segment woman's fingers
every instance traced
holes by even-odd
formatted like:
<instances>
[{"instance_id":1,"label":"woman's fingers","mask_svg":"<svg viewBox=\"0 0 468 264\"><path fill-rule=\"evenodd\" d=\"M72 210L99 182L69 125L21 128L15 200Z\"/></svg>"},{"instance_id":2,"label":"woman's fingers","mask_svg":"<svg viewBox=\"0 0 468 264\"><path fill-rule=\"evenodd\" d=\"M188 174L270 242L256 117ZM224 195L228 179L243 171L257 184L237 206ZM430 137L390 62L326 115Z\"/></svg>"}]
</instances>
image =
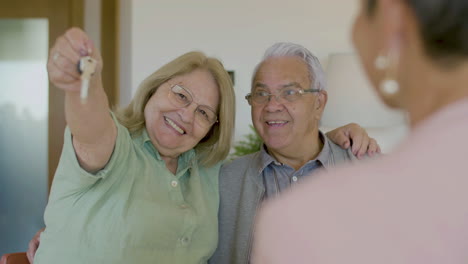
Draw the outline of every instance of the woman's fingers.
<instances>
[{"instance_id":1,"label":"woman's fingers","mask_svg":"<svg viewBox=\"0 0 468 264\"><path fill-rule=\"evenodd\" d=\"M65 71L61 70L57 64L53 63L49 63L47 67L50 81L56 86L61 89L74 91L78 91L81 87L79 85L75 85L80 81L79 75L72 75Z\"/></svg>"},{"instance_id":2,"label":"woman's fingers","mask_svg":"<svg viewBox=\"0 0 468 264\"><path fill-rule=\"evenodd\" d=\"M34 258L35 255L40 243L40 237L42 233L44 230L44 228L37 232L31 240L28 245L28 249L26 253L28 259L31 264L33 264Z\"/></svg>"},{"instance_id":3,"label":"woman's fingers","mask_svg":"<svg viewBox=\"0 0 468 264\"><path fill-rule=\"evenodd\" d=\"M58 51L54 51L56 52L52 52L52 60L51 64L55 66L53 69L60 72L67 73L65 74L75 77L77 80L80 76L80 75L77 69L77 65L78 61L77 61L70 59ZM50 76L51 72L49 72Z\"/></svg>"},{"instance_id":4,"label":"woman's fingers","mask_svg":"<svg viewBox=\"0 0 468 264\"><path fill-rule=\"evenodd\" d=\"M70 28L64 35L64 37L68 42L74 51L81 57L91 55L93 51L92 43L89 39L85 32L78 28Z\"/></svg>"}]
</instances>

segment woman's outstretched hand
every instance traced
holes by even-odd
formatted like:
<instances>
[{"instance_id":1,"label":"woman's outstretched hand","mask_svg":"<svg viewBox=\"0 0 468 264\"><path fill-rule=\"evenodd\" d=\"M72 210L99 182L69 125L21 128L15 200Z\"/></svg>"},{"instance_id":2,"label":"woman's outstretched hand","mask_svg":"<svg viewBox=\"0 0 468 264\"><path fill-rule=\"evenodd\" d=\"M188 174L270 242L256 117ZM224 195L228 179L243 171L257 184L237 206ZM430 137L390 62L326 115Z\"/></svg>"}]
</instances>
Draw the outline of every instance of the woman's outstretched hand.
<instances>
[{"instance_id":1,"label":"woman's outstretched hand","mask_svg":"<svg viewBox=\"0 0 468 264\"><path fill-rule=\"evenodd\" d=\"M65 34L57 38L56 42L49 52L49 57L47 67L50 81L57 87L66 91L79 91L81 86L80 74L78 70L78 64L81 57L90 56L96 60L97 64L94 75L100 75L102 71L102 59L99 50L95 48L93 43L83 30L77 28L71 28L65 32Z\"/></svg>"}]
</instances>

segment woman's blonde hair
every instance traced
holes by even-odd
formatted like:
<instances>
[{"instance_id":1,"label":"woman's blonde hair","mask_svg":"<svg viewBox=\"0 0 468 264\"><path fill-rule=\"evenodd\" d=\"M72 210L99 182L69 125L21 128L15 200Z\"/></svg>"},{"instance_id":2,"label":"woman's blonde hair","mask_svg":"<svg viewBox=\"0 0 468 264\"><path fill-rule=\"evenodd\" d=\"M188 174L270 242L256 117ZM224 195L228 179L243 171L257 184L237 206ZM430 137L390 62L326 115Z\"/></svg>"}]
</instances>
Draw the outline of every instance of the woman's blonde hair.
<instances>
[{"instance_id":1,"label":"woman's blonde hair","mask_svg":"<svg viewBox=\"0 0 468 264\"><path fill-rule=\"evenodd\" d=\"M126 127L133 136L141 133L145 126L144 110L146 105L150 98L161 85L174 77L187 74L197 69L203 69L209 71L213 77L219 88L220 94L218 110L218 122L213 125L207 134L195 147L201 163L206 166L211 166L225 159L230 151L234 131L235 113L235 96L232 82L229 75L224 68L221 62L217 59L209 57L200 52L189 52L179 57L163 66L145 79L140 85L135 95L129 105L125 108L116 111L116 116L120 123Z\"/></svg>"}]
</instances>

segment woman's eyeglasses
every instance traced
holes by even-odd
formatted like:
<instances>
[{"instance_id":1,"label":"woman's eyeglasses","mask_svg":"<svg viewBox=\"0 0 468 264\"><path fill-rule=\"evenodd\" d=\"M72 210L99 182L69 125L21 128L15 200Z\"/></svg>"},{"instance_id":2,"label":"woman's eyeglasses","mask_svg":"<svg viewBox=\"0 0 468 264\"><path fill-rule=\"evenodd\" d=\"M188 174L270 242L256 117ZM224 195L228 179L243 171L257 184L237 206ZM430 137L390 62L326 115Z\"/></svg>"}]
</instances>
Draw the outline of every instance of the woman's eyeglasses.
<instances>
[{"instance_id":1,"label":"woman's eyeglasses","mask_svg":"<svg viewBox=\"0 0 468 264\"><path fill-rule=\"evenodd\" d=\"M176 85L172 85L171 89L168 95L169 100L175 107L182 108L189 106L193 102L193 98L190 92L185 88L177 84ZM217 116L215 112L211 107L204 105L198 105L195 111L195 121L200 125L204 127L209 127L217 122Z\"/></svg>"}]
</instances>

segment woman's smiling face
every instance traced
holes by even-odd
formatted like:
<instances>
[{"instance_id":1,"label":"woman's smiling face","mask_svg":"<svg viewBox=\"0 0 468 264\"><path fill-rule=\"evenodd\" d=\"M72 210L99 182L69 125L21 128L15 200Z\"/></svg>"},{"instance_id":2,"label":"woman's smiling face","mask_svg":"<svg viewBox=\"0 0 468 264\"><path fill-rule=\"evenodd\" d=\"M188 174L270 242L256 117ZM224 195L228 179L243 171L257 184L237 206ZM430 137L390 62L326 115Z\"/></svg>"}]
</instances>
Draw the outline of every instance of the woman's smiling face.
<instances>
[{"instance_id":1,"label":"woman's smiling face","mask_svg":"<svg viewBox=\"0 0 468 264\"><path fill-rule=\"evenodd\" d=\"M215 110L218 109L219 99L219 88L211 73L206 70L201 69L197 69L187 74L178 76L161 85L151 97L146 105L144 110L146 129L153 144L162 156L175 157L193 148L204 138L211 128L211 126L204 126L195 120L195 111L199 105L203 105ZM168 96L173 85L179 85L189 91L193 98L193 102L185 107L178 107L171 103Z\"/></svg>"}]
</instances>

